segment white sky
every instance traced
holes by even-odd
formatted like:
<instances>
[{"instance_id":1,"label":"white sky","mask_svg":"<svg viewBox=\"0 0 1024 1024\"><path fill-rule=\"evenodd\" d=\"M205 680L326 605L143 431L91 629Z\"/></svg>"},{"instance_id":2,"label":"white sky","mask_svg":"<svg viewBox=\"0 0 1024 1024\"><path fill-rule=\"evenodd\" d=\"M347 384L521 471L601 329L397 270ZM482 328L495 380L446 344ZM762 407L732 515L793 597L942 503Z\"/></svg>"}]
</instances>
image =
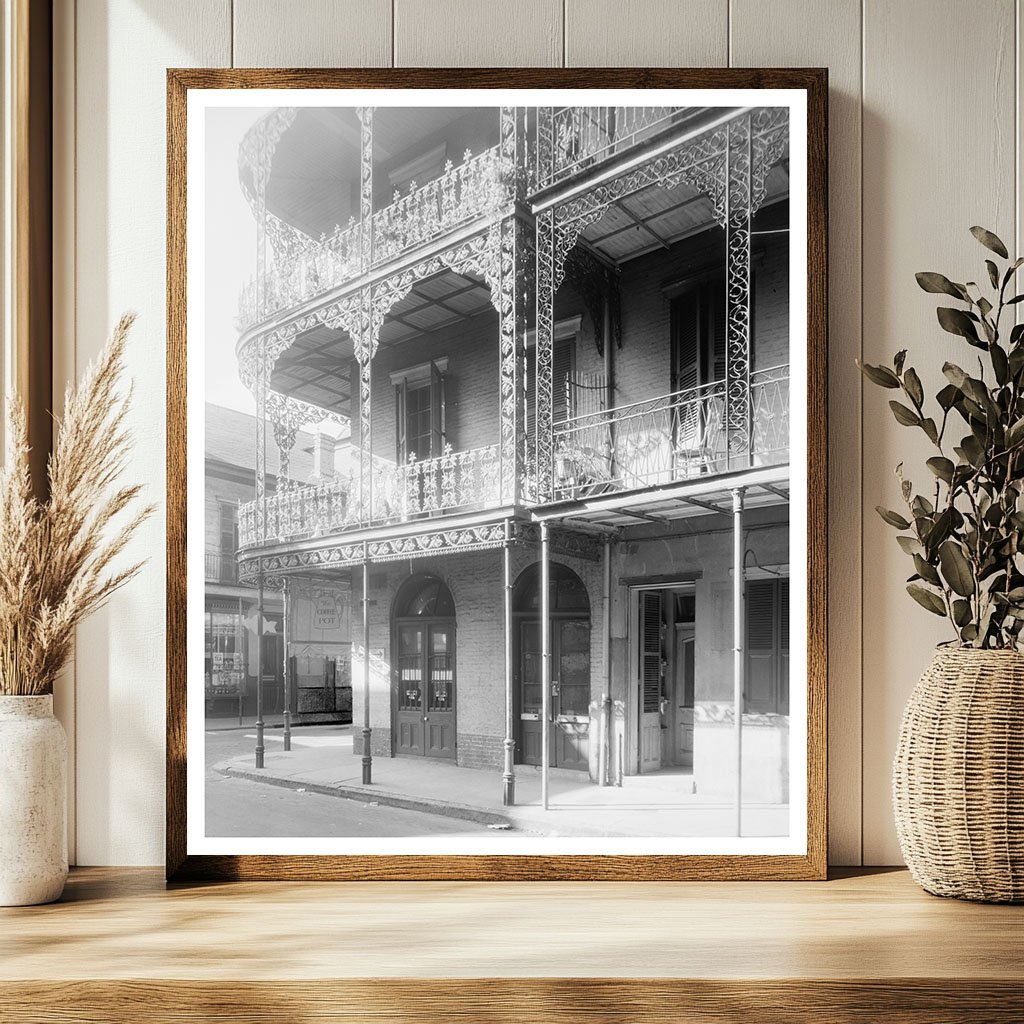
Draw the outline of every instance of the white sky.
<instances>
[{"instance_id":1,"label":"white sky","mask_svg":"<svg viewBox=\"0 0 1024 1024\"><path fill-rule=\"evenodd\" d=\"M256 251L255 219L241 191L237 168L239 144L249 127L269 111L267 107L208 107L205 112L206 180L205 240L206 294L205 325L206 343L205 356L206 401L254 415L256 406L250 393L240 381L234 350L239 336L234 322L241 288L255 273Z\"/></svg>"}]
</instances>

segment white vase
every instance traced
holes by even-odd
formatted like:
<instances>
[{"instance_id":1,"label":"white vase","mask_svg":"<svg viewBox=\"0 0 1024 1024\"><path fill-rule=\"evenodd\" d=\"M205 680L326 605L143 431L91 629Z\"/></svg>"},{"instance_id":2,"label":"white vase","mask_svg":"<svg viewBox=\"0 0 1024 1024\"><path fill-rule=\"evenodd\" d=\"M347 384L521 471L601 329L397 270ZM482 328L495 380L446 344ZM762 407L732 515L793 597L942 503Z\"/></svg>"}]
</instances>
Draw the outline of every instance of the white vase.
<instances>
[{"instance_id":1,"label":"white vase","mask_svg":"<svg viewBox=\"0 0 1024 1024\"><path fill-rule=\"evenodd\" d=\"M66 816L67 743L63 727L53 715L52 695L34 696L0 696L0 906L20 906L52 902L60 897L68 874Z\"/></svg>"}]
</instances>

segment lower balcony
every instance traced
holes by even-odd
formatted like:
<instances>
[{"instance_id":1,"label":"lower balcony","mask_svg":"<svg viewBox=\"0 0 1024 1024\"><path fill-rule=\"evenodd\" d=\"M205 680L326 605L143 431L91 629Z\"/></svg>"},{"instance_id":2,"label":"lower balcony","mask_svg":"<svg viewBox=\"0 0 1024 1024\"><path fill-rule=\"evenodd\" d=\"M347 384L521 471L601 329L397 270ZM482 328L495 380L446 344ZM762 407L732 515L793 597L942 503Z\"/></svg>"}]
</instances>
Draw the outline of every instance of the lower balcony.
<instances>
[{"instance_id":1,"label":"lower balcony","mask_svg":"<svg viewBox=\"0 0 1024 1024\"><path fill-rule=\"evenodd\" d=\"M720 380L652 399L573 417L556 424L553 431L553 501L563 501L680 482L737 469L735 455L730 460L724 419L726 384ZM741 455L745 467L787 463L789 443L789 366L783 365L750 374L750 449Z\"/></svg>"},{"instance_id":2,"label":"lower balcony","mask_svg":"<svg viewBox=\"0 0 1024 1024\"><path fill-rule=\"evenodd\" d=\"M358 482L354 478L335 479L312 485L293 486L265 498L266 526L264 536L258 536L256 502L248 502L239 509L240 547L338 534L359 529L406 522L460 512L495 508L500 505L500 456L498 444L464 451L447 451L439 457L397 465L381 461L373 464L372 507L360 501Z\"/></svg>"}]
</instances>

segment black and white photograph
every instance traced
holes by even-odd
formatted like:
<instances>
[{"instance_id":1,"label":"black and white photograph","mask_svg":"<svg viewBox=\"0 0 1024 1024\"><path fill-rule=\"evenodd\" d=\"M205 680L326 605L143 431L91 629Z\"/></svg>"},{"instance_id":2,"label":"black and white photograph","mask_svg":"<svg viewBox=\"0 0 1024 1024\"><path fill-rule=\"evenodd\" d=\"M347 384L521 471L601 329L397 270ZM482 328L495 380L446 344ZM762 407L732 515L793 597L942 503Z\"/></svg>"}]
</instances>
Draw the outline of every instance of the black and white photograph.
<instances>
[{"instance_id":1,"label":"black and white photograph","mask_svg":"<svg viewBox=\"0 0 1024 1024\"><path fill-rule=\"evenodd\" d=\"M191 91L188 124L188 691L189 853L801 854L807 845L807 162L804 94L782 90L341 91Z\"/></svg>"}]
</instances>

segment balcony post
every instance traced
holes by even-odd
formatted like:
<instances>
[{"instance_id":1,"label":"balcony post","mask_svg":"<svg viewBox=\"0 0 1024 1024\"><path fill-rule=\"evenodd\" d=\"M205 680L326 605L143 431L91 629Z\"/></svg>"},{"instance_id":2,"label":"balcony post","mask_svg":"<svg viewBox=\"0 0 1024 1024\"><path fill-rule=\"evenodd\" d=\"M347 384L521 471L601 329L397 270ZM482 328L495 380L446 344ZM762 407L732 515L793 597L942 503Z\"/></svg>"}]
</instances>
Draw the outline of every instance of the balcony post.
<instances>
[{"instance_id":1,"label":"balcony post","mask_svg":"<svg viewBox=\"0 0 1024 1024\"><path fill-rule=\"evenodd\" d=\"M549 759L551 700L551 640L550 599L550 557L549 528L547 520L542 520L540 524L541 558L541 593L540 598L542 665L541 751L542 767L541 779L542 799L542 809L549 810Z\"/></svg>"},{"instance_id":2,"label":"balcony post","mask_svg":"<svg viewBox=\"0 0 1024 1024\"><path fill-rule=\"evenodd\" d=\"M504 578L504 632L505 676L505 735L503 743L503 805L512 807L515 803L514 748L514 694L512 594L511 535L511 521L506 519L504 526L503 562Z\"/></svg>"},{"instance_id":3,"label":"balcony post","mask_svg":"<svg viewBox=\"0 0 1024 1024\"><path fill-rule=\"evenodd\" d=\"M736 790L735 801L735 826L737 838L742 835L742 722L745 681L745 549L743 532L744 488L740 487L732 490L733 516L733 589L734 719Z\"/></svg>"},{"instance_id":4,"label":"balcony post","mask_svg":"<svg viewBox=\"0 0 1024 1024\"><path fill-rule=\"evenodd\" d=\"M729 122L727 132L725 199L726 261L726 397L725 420L729 469L738 469L748 467L750 460L750 346L751 334L750 311L751 298L750 255L752 199L751 180L752 162L750 113L745 113Z\"/></svg>"},{"instance_id":5,"label":"balcony post","mask_svg":"<svg viewBox=\"0 0 1024 1024\"><path fill-rule=\"evenodd\" d=\"M373 257L373 107L359 107L358 112L360 124L360 262L364 273L372 265Z\"/></svg>"},{"instance_id":6,"label":"balcony post","mask_svg":"<svg viewBox=\"0 0 1024 1024\"><path fill-rule=\"evenodd\" d=\"M369 599L368 595L369 577L369 568L368 555L364 544L362 576L363 692L362 759L362 785L372 784L372 763L370 713L370 650L369 646L370 632Z\"/></svg>"},{"instance_id":7,"label":"balcony post","mask_svg":"<svg viewBox=\"0 0 1024 1024\"><path fill-rule=\"evenodd\" d=\"M265 336L261 335L254 340L256 364L255 385L256 394L255 439L255 523L256 543L262 543L267 539L266 518L266 395Z\"/></svg>"},{"instance_id":8,"label":"balcony post","mask_svg":"<svg viewBox=\"0 0 1024 1024\"><path fill-rule=\"evenodd\" d=\"M284 705L283 716L283 748L286 752L291 750L291 713L292 693L291 676L289 660L289 591L288 578L284 576L282 594L282 625L283 671Z\"/></svg>"},{"instance_id":9,"label":"balcony post","mask_svg":"<svg viewBox=\"0 0 1024 1024\"><path fill-rule=\"evenodd\" d=\"M360 515L363 522L368 523L372 518L373 492L372 423L372 352L374 345L372 299L370 285L362 289L360 296L360 314L357 321L354 345L359 375L359 491Z\"/></svg>"},{"instance_id":10,"label":"balcony post","mask_svg":"<svg viewBox=\"0 0 1024 1024\"><path fill-rule=\"evenodd\" d=\"M553 347L554 303L556 284L555 272L556 246L554 208L550 208L538 214L536 222L536 339L535 344L536 384L534 396L535 406L535 457L536 499L542 501L552 498L553 470L552 407L553 395Z\"/></svg>"},{"instance_id":11,"label":"balcony post","mask_svg":"<svg viewBox=\"0 0 1024 1024\"><path fill-rule=\"evenodd\" d=\"M298 429L296 425L279 422L273 422L274 439L279 451L279 467L277 476L278 492L285 490L290 482L290 456L296 442Z\"/></svg>"},{"instance_id":12,"label":"balcony post","mask_svg":"<svg viewBox=\"0 0 1024 1024\"><path fill-rule=\"evenodd\" d=\"M518 505L520 499L522 467L517 457L521 449L521 440L525 435L523 380L521 368L525 345L526 317L526 263L530 254L525 233L514 214L503 219L501 226L499 305L499 349L500 425L499 470L501 499L504 504Z\"/></svg>"},{"instance_id":13,"label":"balcony post","mask_svg":"<svg viewBox=\"0 0 1024 1024\"><path fill-rule=\"evenodd\" d=\"M256 666L257 683L256 696L256 731L255 766L259 769L264 768L264 760L265 748L264 742L263 691L263 641L264 603L264 577L261 569L258 576L258 583L256 617L257 619L255 632L257 649Z\"/></svg>"}]
</instances>

